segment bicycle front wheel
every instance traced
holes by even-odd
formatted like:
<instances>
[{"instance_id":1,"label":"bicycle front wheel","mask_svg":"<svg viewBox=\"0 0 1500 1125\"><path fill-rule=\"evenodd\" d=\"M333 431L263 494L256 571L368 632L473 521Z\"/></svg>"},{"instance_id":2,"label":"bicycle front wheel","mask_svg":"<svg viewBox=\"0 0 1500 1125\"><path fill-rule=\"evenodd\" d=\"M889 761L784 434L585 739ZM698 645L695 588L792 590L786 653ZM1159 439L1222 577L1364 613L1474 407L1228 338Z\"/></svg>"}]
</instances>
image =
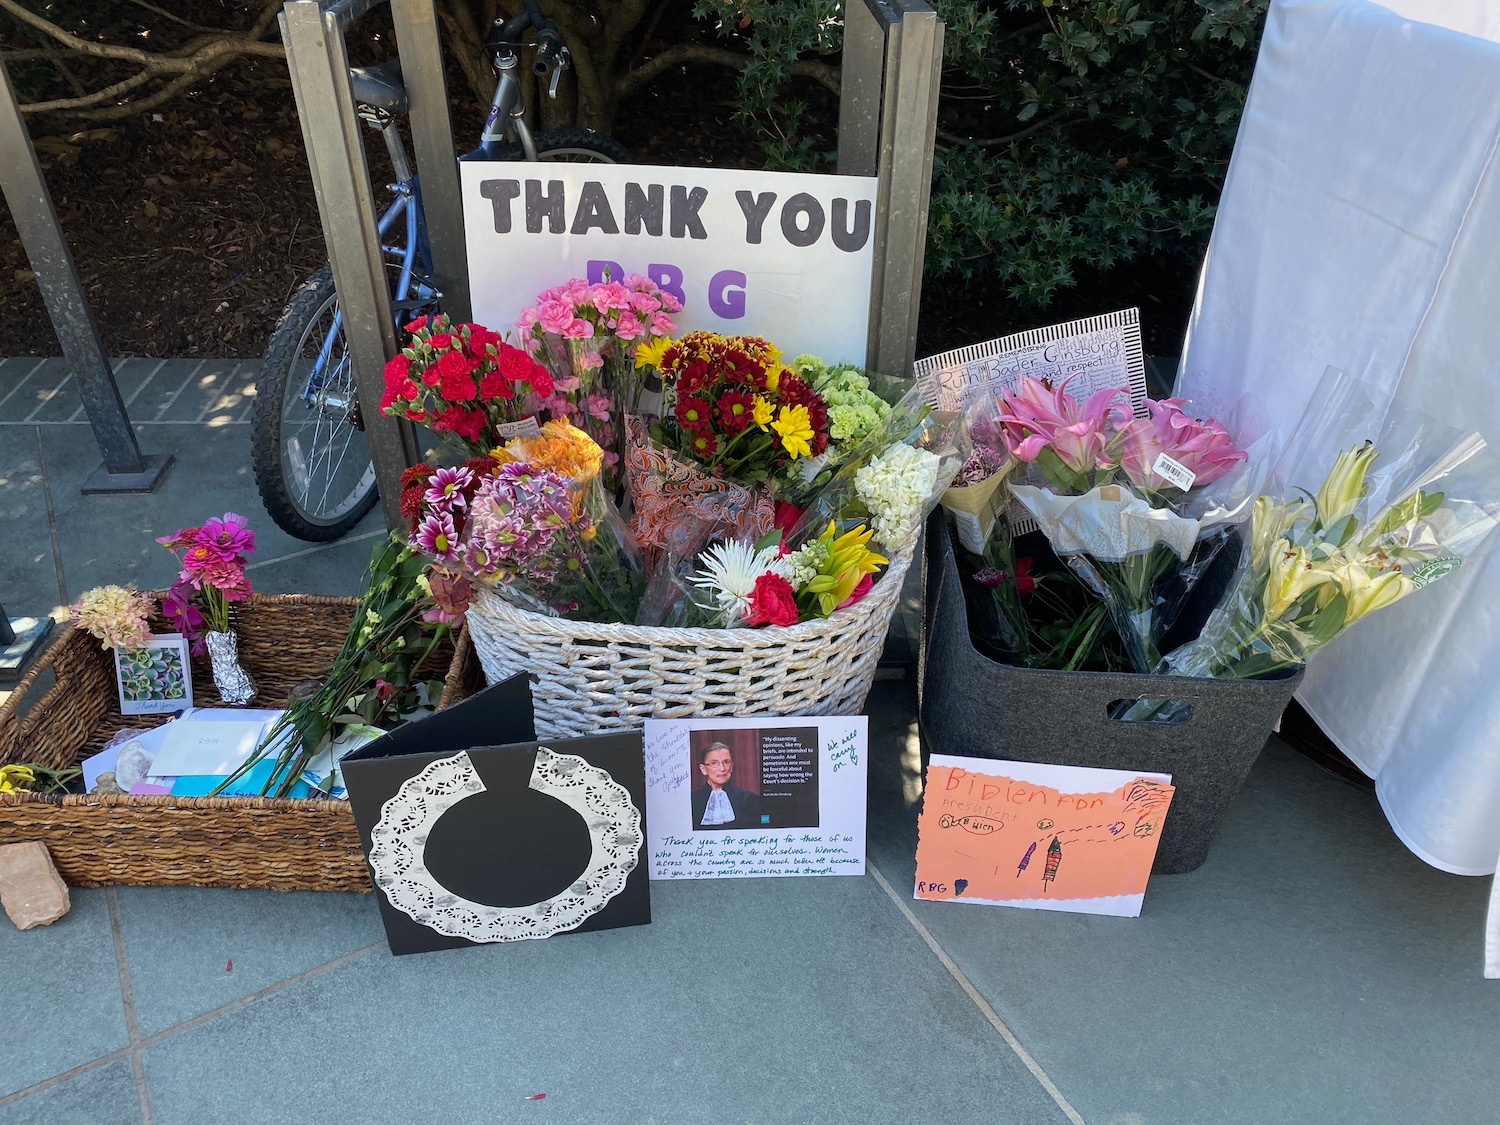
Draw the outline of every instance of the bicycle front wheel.
<instances>
[{"instance_id":1,"label":"bicycle front wheel","mask_svg":"<svg viewBox=\"0 0 1500 1125\"><path fill-rule=\"evenodd\" d=\"M356 424L357 391L331 271L326 265L299 287L274 330L262 363L251 421L252 461L257 485L268 514L284 532L302 540L320 542L338 539L358 523L377 501L376 478L365 435Z\"/></svg>"},{"instance_id":2,"label":"bicycle front wheel","mask_svg":"<svg viewBox=\"0 0 1500 1125\"><path fill-rule=\"evenodd\" d=\"M630 162L631 157L628 149L614 138L582 128L562 128L538 132L533 138L539 161L613 164ZM525 161L523 146L518 142L504 146L499 153L500 160Z\"/></svg>"}]
</instances>

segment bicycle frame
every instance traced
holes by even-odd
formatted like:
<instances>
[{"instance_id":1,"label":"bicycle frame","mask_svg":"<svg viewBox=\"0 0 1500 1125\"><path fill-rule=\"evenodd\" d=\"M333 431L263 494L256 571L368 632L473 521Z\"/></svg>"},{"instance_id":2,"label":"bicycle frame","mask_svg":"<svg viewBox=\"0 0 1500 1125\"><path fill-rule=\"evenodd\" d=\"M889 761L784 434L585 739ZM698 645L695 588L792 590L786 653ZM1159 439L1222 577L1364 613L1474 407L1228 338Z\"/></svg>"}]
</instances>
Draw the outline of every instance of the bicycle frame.
<instances>
[{"instance_id":1,"label":"bicycle frame","mask_svg":"<svg viewBox=\"0 0 1500 1125\"><path fill-rule=\"evenodd\" d=\"M441 296L436 289L418 277L417 262L431 261L417 176L412 173L394 121L388 117L377 123L390 155L396 179L390 186L395 198L380 218L377 225L378 235L382 241L382 252L400 263L393 295L393 306L399 322L402 318L402 304L413 294L424 303ZM328 364L333 347L341 332L343 309L337 308L330 328L324 339L300 397L309 407L329 381ZM404 242L388 246L384 241L399 218L404 218ZM349 362L346 355L340 363Z\"/></svg>"}]
</instances>

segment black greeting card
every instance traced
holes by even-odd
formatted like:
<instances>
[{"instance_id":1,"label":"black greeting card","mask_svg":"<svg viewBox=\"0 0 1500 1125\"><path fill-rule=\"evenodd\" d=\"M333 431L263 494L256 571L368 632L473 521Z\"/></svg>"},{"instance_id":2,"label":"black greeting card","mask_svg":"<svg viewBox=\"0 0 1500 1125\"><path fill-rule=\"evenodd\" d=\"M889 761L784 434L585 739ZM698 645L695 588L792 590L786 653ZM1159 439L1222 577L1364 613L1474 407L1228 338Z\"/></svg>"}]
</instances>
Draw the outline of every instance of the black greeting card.
<instances>
[{"instance_id":1,"label":"black greeting card","mask_svg":"<svg viewBox=\"0 0 1500 1125\"><path fill-rule=\"evenodd\" d=\"M527 678L521 675L364 747L343 761L350 800L374 880L391 951L400 954L649 923L649 886L644 862L645 784L641 736L638 732L579 739L535 740Z\"/></svg>"}]
</instances>

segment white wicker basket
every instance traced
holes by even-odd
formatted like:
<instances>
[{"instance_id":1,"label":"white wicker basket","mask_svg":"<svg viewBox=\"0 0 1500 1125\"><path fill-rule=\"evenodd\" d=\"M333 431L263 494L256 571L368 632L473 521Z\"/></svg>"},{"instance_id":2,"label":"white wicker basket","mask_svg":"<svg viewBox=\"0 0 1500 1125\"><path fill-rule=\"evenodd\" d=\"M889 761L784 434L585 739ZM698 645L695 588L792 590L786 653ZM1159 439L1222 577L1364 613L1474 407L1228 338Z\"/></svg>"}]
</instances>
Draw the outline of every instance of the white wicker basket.
<instances>
[{"instance_id":1,"label":"white wicker basket","mask_svg":"<svg viewBox=\"0 0 1500 1125\"><path fill-rule=\"evenodd\" d=\"M532 674L537 736L545 738L579 736L640 727L644 719L715 715L857 715L863 708L916 545L915 536L894 554L887 569L864 600L827 618L782 628L680 629L571 621L521 610L482 588L467 612L468 631L488 682L494 684L519 672Z\"/></svg>"}]
</instances>

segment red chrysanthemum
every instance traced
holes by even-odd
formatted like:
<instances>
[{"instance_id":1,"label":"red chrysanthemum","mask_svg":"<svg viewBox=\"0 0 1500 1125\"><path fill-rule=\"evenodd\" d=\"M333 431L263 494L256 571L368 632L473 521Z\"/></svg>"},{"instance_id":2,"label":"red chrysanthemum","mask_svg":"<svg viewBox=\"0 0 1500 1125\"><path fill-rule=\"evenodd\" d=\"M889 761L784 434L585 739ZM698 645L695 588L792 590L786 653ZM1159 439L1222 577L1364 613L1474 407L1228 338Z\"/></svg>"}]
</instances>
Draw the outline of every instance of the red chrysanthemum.
<instances>
[{"instance_id":1,"label":"red chrysanthemum","mask_svg":"<svg viewBox=\"0 0 1500 1125\"><path fill-rule=\"evenodd\" d=\"M717 449L718 440L716 436L707 432L695 432L691 437L689 445L692 452L699 457L704 459L711 458Z\"/></svg>"},{"instance_id":2,"label":"red chrysanthemum","mask_svg":"<svg viewBox=\"0 0 1500 1125\"><path fill-rule=\"evenodd\" d=\"M738 391L727 391L720 395L716 404L717 415L720 423L727 431L736 432L743 430L752 421L753 399L751 395Z\"/></svg>"},{"instance_id":3,"label":"red chrysanthemum","mask_svg":"<svg viewBox=\"0 0 1500 1125\"><path fill-rule=\"evenodd\" d=\"M711 424L712 416L710 405L705 399L698 397L679 398L676 408L676 417L683 429L706 432Z\"/></svg>"}]
</instances>

